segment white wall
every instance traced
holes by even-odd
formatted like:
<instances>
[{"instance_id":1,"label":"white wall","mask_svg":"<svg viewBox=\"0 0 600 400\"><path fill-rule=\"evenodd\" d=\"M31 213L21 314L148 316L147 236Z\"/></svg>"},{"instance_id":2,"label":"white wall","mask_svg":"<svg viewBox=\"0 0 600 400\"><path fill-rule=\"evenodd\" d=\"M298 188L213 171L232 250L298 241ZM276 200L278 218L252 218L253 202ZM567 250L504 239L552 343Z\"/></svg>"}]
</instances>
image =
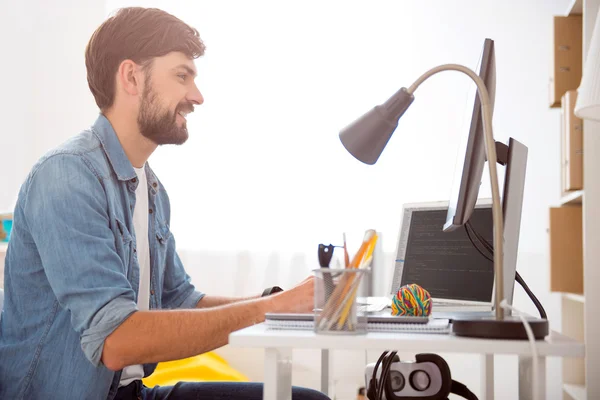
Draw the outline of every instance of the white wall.
<instances>
[{"instance_id":1,"label":"white wall","mask_svg":"<svg viewBox=\"0 0 600 400\"><path fill-rule=\"evenodd\" d=\"M388 82L387 88L380 88L382 95L413 82L406 76L413 76L436 64L455 61L464 62L478 55L482 38L491 36L496 42L497 68L497 88L494 124L496 138L504 142L511 135L529 146L529 161L523 213L518 270L547 309L552 329L560 329L560 303L557 295L549 293L548 256L548 208L559 202L559 112L548 108L548 80L551 63L552 16L565 12L568 1L511 1L501 2L453 1L410 7L411 13L396 16L398 23L411 24L413 37L398 40L397 48L387 47L377 42L378 36L362 30L357 14L363 13L365 19L378 18L374 9L390 3L382 3L360 10L356 3L346 5L339 21L330 23L338 30L335 37L348 35L356 46L356 62L350 60L346 70L338 72L352 83L339 97L348 96L362 105L354 107L356 115L382 98L373 95L367 87L377 81L373 74L385 75ZM389 209L390 220L396 221L396 199L435 200L449 188L445 166L454 159L443 153L454 144L436 137L437 144L427 147L429 134L446 128L451 132L457 132L464 102L454 97L453 90L461 91L460 84L455 81L447 84L441 76L428 82L416 94L416 100L406 116L410 120L417 113L421 119L403 122L411 128L402 132L402 138L396 136L380 161L379 174L385 169L399 171L397 185L387 177L374 192L382 208ZM357 385L361 383L365 357L361 352L337 353L334 364L337 398L351 398ZM517 361L515 357L498 357L496 364L496 394L499 399L517 398ZM445 354L452 368L453 376L479 393L479 357ZM560 359L549 359L547 367L547 399L562 399ZM535 315L537 311L517 284L514 304L521 309ZM423 152L422 164L440 162L432 168L406 164L405 159L414 151ZM316 353L299 351L294 354L305 369L319 370L310 361ZM398 63L391 53L400 53L410 67L400 72L390 70L385 62ZM304 373L294 378L295 384L319 387L314 375ZM383 17L380 42L390 43L385 36L398 34ZM414 50L407 42L413 39L423 46L417 57L412 58L409 49ZM432 183L425 191L416 193L410 188L423 186L423 181ZM248 372L256 379L261 379L261 369ZM347 26L353 24L360 33L353 36ZM213 264L209 263L198 277L207 275ZM365 67L364 56L371 60L373 66ZM368 354L368 359L373 362L379 354ZM369 94L369 99L363 99L363 91ZM484 189L487 185L488 176L484 176ZM360 70L353 65L362 62ZM202 265L201 259L194 265Z\"/></svg>"},{"instance_id":2,"label":"white wall","mask_svg":"<svg viewBox=\"0 0 600 400\"><path fill-rule=\"evenodd\" d=\"M330 5L330 10L340 9L340 17L321 20L335 37L322 37L334 53L338 45L347 66L337 71L327 70L335 87L313 87L309 81L292 86L296 92L306 85L313 91L315 103L298 110L298 119L313 112L326 119L328 110L336 113L327 123L327 129L335 129L403 85L409 85L417 75L433 65L448 62L474 63L484 37L494 38L496 45L498 83L494 121L495 135L499 141L513 136L530 147L518 270L545 305L553 328L560 328L559 299L548 292L547 208L559 201L559 113L547 106L553 15L562 14L570 0L504 1L439 1L422 5L404 5L406 12L386 17L377 32L361 31L361 18L384 18L376 13L392 6L390 2ZM106 14L104 1L12 1L2 3L0 83L0 141L1 163L0 210L10 208L20 184L33 163L43 152L91 124L98 113L86 83L83 51L90 35ZM348 165L348 170L373 180L371 195L379 197L381 208L390 209L388 221L375 221L376 226L386 225L392 245L399 213L397 201L436 200L449 191L451 174L445 166L454 161L453 147L460 132L465 97L456 98L454 93L464 89L467 80L439 76L422 87L404 123L413 129L393 141L373 173ZM310 268L302 256L204 253L183 255L198 286L217 286L215 293L238 293L263 287L274 276L264 277L268 270L289 284ZM338 399L351 398L362 381L365 354L349 352L337 355L334 366ZM495 390L499 399L516 398L517 360L504 357L496 363L498 383ZM181 168L191 165L205 171L201 158L228 141L217 134L208 141L175 150L182 161ZM478 357L449 355L453 376L478 392ZM207 72L227 67L236 86L251 78L241 73L254 62L249 52L239 64L221 65L214 37L206 57ZM295 352L299 367L293 383L318 388L316 352ZM252 378L259 380L262 376L260 352L243 353L226 347L220 351ZM158 172L171 186L174 207L185 202L186 191L175 180L178 171L168 170L167 158L157 158ZM250 116L244 99L237 99L223 108L210 104L194 118L210 118L210 113ZM548 399L560 398L560 365L557 359L548 361ZM261 272L255 280L237 290L223 277L248 274L247 265L253 265ZM516 288L515 306L535 314L535 310L522 291ZM393 38L385 48L373 45L401 32L401 24L410 24L410 36ZM178 215L174 228L182 230L185 221L204 226L196 215ZM447 128L454 133L430 146L429 134ZM248 135L264 129L256 115L247 126ZM227 49L236 52L244 32L235 32ZM416 151L424 153L418 166L406 164L407 157ZM401 184L380 177L385 170L399 172ZM305 17L319 13L321 4L306 3ZM254 89L268 88L269 73L254 81ZM312 170L303 178L301 168L292 175L302 181L319 176ZM218 96L219 86L205 82L210 95ZM291 84L301 74L291 70L284 78ZM354 106L339 107L342 98L352 98ZM306 136L306 146L318 144L319 137ZM213 18L212 24L229 20L227 14ZM290 34L281 23L274 35ZM332 107L319 103L322 91ZM183 10L192 3L178 2L173 6ZM301 193L311 204L316 202L311 193ZM404 67L402 76L396 68L400 58ZM192 235L182 240L192 244L198 236ZM249 218L238 220L240 226L255 220ZM333 176L345 171L333 165ZM225 178L234 179L233 172L223 171ZM216 133L198 130L198 137ZM374 74L381 80L374 90ZM212 15L203 14L207 25ZM208 143L215 147L197 150ZM413 187L426 187L416 194ZM203 177L205 183L220 183ZM372 223L363 215L360 222ZM242 355L256 354L256 360ZM290 97L293 92L277 92ZM373 361L378 354L368 354ZM311 48L301 49L310 55Z\"/></svg>"},{"instance_id":3,"label":"white wall","mask_svg":"<svg viewBox=\"0 0 600 400\"><path fill-rule=\"evenodd\" d=\"M0 65L0 146L0 211L12 210L20 186L33 164L44 152L91 125L97 113L97 109L87 86L84 58L84 49L92 33L104 18L104 5L102 1L90 0L58 0L50 2L39 0L8 0L0 3L2 22L0 26L0 47L2 54Z\"/></svg>"}]
</instances>

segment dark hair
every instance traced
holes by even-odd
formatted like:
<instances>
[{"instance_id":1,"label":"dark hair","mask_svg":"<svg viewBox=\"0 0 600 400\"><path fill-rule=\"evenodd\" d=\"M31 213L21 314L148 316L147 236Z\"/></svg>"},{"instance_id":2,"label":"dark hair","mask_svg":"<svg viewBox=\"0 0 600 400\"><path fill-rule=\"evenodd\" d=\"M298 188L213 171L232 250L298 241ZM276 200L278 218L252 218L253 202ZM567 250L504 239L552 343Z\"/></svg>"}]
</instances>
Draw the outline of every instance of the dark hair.
<instances>
[{"instance_id":1,"label":"dark hair","mask_svg":"<svg viewBox=\"0 0 600 400\"><path fill-rule=\"evenodd\" d=\"M162 56L175 51L181 52L190 58L198 58L204 54L205 47L197 31L176 17L160 9L152 8L131 7L120 9L103 23L92 35L85 51L85 58L88 84L98 106L102 111L113 105L115 94L115 77L120 64L125 60L131 60L147 68L151 63L153 58Z\"/></svg>"},{"instance_id":2,"label":"dark hair","mask_svg":"<svg viewBox=\"0 0 600 400\"><path fill-rule=\"evenodd\" d=\"M358 395L363 395L364 397L365 393L365 387L360 387L358 390Z\"/></svg>"}]
</instances>

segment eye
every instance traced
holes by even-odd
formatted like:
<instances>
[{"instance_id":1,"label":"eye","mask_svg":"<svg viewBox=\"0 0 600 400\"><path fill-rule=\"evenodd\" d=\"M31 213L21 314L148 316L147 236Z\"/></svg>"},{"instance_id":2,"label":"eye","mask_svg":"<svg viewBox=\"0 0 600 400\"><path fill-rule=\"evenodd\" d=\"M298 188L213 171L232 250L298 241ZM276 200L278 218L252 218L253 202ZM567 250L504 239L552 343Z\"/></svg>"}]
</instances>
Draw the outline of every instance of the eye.
<instances>
[{"instance_id":1,"label":"eye","mask_svg":"<svg viewBox=\"0 0 600 400\"><path fill-rule=\"evenodd\" d=\"M177 76L183 81L185 81L187 78L187 74L178 74Z\"/></svg>"}]
</instances>

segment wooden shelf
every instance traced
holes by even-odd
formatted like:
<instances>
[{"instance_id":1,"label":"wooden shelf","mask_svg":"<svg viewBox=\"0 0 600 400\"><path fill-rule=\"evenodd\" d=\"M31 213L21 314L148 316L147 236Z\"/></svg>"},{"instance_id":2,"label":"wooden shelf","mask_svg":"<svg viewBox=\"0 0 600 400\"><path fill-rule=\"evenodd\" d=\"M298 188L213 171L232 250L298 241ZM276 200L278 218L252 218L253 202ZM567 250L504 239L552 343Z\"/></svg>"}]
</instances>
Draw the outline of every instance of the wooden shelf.
<instances>
[{"instance_id":1,"label":"wooden shelf","mask_svg":"<svg viewBox=\"0 0 600 400\"><path fill-rule=\"evenodd\" d=\"M562 293L563 298L577 302L581 303L585 303L585 297L582 295L570 293Z\"/></svg>"},{"instance_id":2,"label":"wooden shelf","mask_svg":"<svg viewBox=\"0 0 600 400\"><path fill-rule=\"evenodd\" d=\"M579 191L574 191L569 193L565 195L561 198L561 205L578 205L582 204L582 202L584 191L582 190L577 190Z\"/></svg>"},{"instance_id":3,"label":"wooden shelf","mask_svg":"<svg viewBox=\"0 0 600 400\"><path fill-rule=\"evenodd\" d=\"M563 384L563 390L570 396L574 399L577 400L585 400L587 399L585 387L584 385L568 384Z\"/></svg>"},{"instance_id":4,"label":"wooden shelf","mask_svg":"<svg viewBox=\"0 0 600 400\"><path fill-rule=\"evenodd\" d=\"M567 11L566 15L568 16L573 15L582 15L583 13L583 0L571 0L570 5L569 3Z\"/></svg>"}]
</instances>

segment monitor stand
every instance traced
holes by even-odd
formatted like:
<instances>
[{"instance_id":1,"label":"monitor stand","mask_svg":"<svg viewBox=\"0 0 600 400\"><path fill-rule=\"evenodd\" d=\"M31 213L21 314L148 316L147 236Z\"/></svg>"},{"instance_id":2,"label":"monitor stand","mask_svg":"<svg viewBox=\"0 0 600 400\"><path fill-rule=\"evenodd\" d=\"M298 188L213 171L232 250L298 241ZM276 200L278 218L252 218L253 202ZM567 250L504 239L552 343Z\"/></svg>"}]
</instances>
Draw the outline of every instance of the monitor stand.
<instances>
[{"instance_id":1,"label":"monitor stand","mask_svg":"<svg viewBox=\"0 0 600 400\"><path fill-rule=\"evenodd\" d=\"M524 325L520 318L516 316L505 316L505 320L497 320L492 316L487 317L463 319L459 317L454 318L452 324L452 331L454 335L459 336L493 339L508 339L527 340L528 336ZM533 335L536 340L542 340L549 334L549 326L547 320L533 317L525 317L532 331Z\"/></svg>"},{"instance_id":2,"label":"monitor stand","mask_svg":"<svg viewBox=\"0 0 600 400\"><path fill-rule=\"evenodd\" d=\"M506 166L503 197L502 199L504 226L504 285L507 304L512 304L515 280L517 255L527 159L527 147L511 137L508 145L496 141L498 163ZM453 319L452 330L455 335L482 338L505 339L528 339L527 333L521 319L508 312L504 312L504 320L497 320L493 317L484 317L462 318L458 316ZM536 340L542 339L549 334L548 320L533 317L526 317Z\"/></svg>"}]
</instances>

